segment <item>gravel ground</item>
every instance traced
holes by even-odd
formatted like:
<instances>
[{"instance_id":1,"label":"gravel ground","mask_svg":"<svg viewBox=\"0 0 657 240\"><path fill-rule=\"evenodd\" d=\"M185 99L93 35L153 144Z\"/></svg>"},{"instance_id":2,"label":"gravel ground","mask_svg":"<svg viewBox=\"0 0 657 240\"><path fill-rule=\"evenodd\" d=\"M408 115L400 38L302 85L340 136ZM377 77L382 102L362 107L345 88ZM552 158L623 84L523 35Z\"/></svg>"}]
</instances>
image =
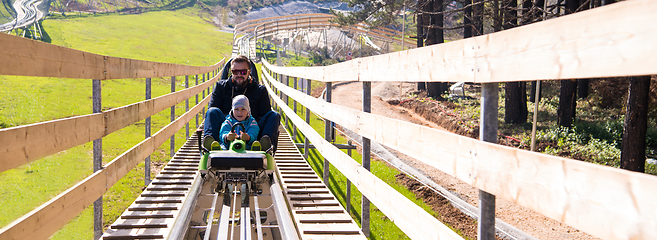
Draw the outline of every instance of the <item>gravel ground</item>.
<instances>
[{"instance_id":1,"label":"gravel ground","mask_svg":"<svg viewBox=\"0 0 657 240\"><path fill-rule=\"evenodd\" d=\"M295 1L263 8L255 9L246 14L246 20L251 20L263 18L282 16L289 15L301 14L318 13L322 13L321 7L326 9L331 8L342 11L350 11L354 8L349 8L346 3L340 2L339 1L331 2L313 3L305 1Z\"/></svg>"}]
</instances>

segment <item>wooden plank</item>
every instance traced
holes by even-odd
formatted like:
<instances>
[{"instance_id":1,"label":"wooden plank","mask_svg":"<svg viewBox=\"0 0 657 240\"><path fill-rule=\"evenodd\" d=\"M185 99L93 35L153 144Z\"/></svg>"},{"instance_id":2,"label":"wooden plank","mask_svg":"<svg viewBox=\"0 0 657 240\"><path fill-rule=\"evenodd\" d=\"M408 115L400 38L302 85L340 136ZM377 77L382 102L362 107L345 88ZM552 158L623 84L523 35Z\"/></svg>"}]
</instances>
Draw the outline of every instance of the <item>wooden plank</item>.
<instances>
[{"instance_id":1,"label":"wooden plank","mask_svg":"<svg viewBox=\"0 0 657 240\"><path fill-rule=\"evenodd\" d=\"M185 196L186 192L178 191L145 191L139 196L146 197L173 197L178 196L180 197Z\"/></svg>"},{"instance_id":2,"label":"wooden plank","mask_svg":"<svg viewBox=\"0 0 657 240\"><path fill-rule=\"evenodd\" d=\"M650 230L657 228L657 207L649 200L657 198L657 177L622 170L609 167L492 144L446 132L406 122L366 113L317 100L274 82L272 83L283 92L314 112L350 130L424 162L467 183L507 200L536 211L544 215L602 238L623 238L630 236L642 239L657 238L657 232ZM358 174L353 170L360 166L344 166L336 159L347 157L331 150L330 153L321 153L353 182ZM302 120L292 121L299 127ZM375 186L372 182L362 185ZM312 135L305 129L304 134ZM435 152L441 152L440 156L436 156ZM290 113L291 119L297 119ZM379 207L383 205L374 203Z\"/></svg>"},{"instance_id":3,"label":"wooden plank","mask_svg":"<svg viewBox=\"0 0 657 240\"><path fill-rule=\"evenodd\" d=\"M0 172L8 170L63 150L77 146L94 140L106 135L104 128L104 118L102 113L88 115L39 123L3 129L0 130L0 147Z\"/></svg>"},{"instance_id":4,"label":"wooden plank","mask_svg":"<svg viewBox=\"0 0 657 240\"><path fill-rule=\"evenodd\" d=\"M0 130L0 146L6 146L0 150L0 172L8 170L44 157L94 140L100 138L139 121L181 102L166 100L178 97L181 93L175 92L153 99L125 106L100 113L27 125L8 128ZM215 82L207 82L191 88L195 93L199 93L209 86Z\"/></svg>"},{"instance_id":5,"label":"wooden plank","mask_svg":"<svg viewBox=\"0 0 657 240\"><path fill-rule=\"evenodd\" d=\"M150 197L146 198L141 198L135 201L136 204L145 204L164 203L182 203L182 199L171 199L153 198Z\"/></svg>"},{"instance_id":6,"label":"wooden plank","mask_svg":"<svg viewBox=\"0 0 657 240\"><path fill-rule=\"evenodd\" d=\"M309 165L307 164L290 163L281 163L276 165L279 165L277 166L284 167L306 167Z\"/></svg>"},{"instance_id":7,"label":"wooden plank","mask_svg":"<svg viewBox=\"0 0 657 240\"><path fill-rule=\"evenodd\" d=\"M159 173L161 174L181 174L192 175L196 174L196 172L190 171L170 171L164 170Z\"/></svg>"},{"instance_id":8,"label":"wooden plank","mask_svg":"<svg viewBox=\"0 0 657 240\"><path fill-rule=\"evenodd\" d=\"M158 179L194 179L194 176L192 175L181 176L177 176L161 175L163 176L158 176Z\"/></svg>"},{"instance_id":9,"label":"wooden plank","mask_svg":"<svg viewBox=\"0 0 657 240\"><path fill-rule=\"evenodd\" d=\"M284 170L287 171L292 171L297 170L302 171L311 170L309 171L313 170L312 168L308 167L279 167L278 169L282 171Z\"/></svg>"},{"instance_id":10,"label":"wooden plank","mask_svg":"<svg viewBox=\"0 0 657 240\"><path fill-rule=\"evenodd\" d=\"M283 171L278 171L282 174L303 174L313 175L317 174L313 171L296 171L287 170Z\"/></svg>"},{"instance_id":11,"label":"wooden plank","mask_svg":"<svg viewBox=\"0 0 657 240\"><path fill-rule=\"evenodd\" d=\"M323 189L321 190L289 190L288 189L287 194L327 194L331 192L327 189Z\"/></svg>"},{"instance_id":12,"label":"wooden plank","mask_svg":"<svg viewBox=\"0 0 657 240\"><path fill-rule=\"evenodd\" d=\"M166 167L162 169L165 171L191 171L198 170L198 167L177 167L173 166L175 167Z\"/></svg>"},{"instance_id":13,"label":"wooden plank","mask_svg":"<svg viewBox=\"0 0 657 240\"><path fill-rule=\"evenodd\" d=\"M125 219L121 218L111 225L111 228L116 229L142 228L166 228L174 223L174 218L138 218L134 219L130 218Z\"/></svg>"},{"instance_id":14,"label":"wooden plank","mask_svg":"<svg viewBox=\"0 0 657 240\"><path fill-rule=\"evenodd\" d=\"M147 190L160 191L165 191L182 190L187 190L190 188L187 186L182 186L160 187L150 187L150 186L146 188Z\"/></svg>"},{"instance_id":15,"label":"wooden plank","mask_svg":"<svg viewBox=\"0 0 657 240\"><path fill-rule=\"evenodd\" d=\"M122 219L133 219L152 218L172 218L175 216L172 214L125 214L120 217Z\"/></svg>"},{"instance_id":16,"label":"wooden plank","mask_svg":"<svg viewBox=\"0 0 657 240\"><path fill-rule=\"evenodd\" d=\"M160 224L154 223L152 224L137 224L119 225L111 225L110 228L115 229L125 229L144 228L167 228L167 224Z\"/></svg>"},{"instance_id":17,"label":"wooden plank","mask_svg":"<svg viewBox=\"0 0 657 240\"><path fill-rule=\"evenodd\" d=\"M322 184L288 184L284 186L286 187L285 188L289 189L293 189L310 188L326 188L326 186Z\"/></svg>"},{"instance_id":18,"label":"wooden plank","mask_svg":"<svg viewBox=\"0 0 657 240\"><path fill-rule=\"evenodd\" d=\"M318 176L314 175L293 175L281 174L281 177L285 179L285 178L292 179L294 178L299 179L311 178L312 179L318 178Z\"/></svg>"},{"instance_id":19,"label":"wooden plank","mask_svg":"<svg viewBox=\"0 0 657 240\"><path fill-rule=\"evenodd\" d=\"M304 208L311 207L339 207L340 205L339 203L335 202L320 202L310 201L306 202L296 201L292 203L291 202L292 207ZM319 211L322 212L324 211Z\"/></svg>"},{"instance_id":20,"label":"wooden plank","mask_svg":"<svg viewBox=\"0 0 657 240\"><path fill-rule=\"evenodd\" d=\"M161 180L159 181L153 181L152 184L155 185L191 185L192 183L193 182L183 181L167 181Z\"/></svg>"},{"instance_id":21,"label":"wooden plank","mask_svg":"<svg viewBox=\"0 0 657 240\"><path fill-rule=\"evenodd\" d=\"M381 180L365 169L348 155L335 147L316 132L297 115L280 99L274 97L273 99L281 108L291 121L295 124L314 145L326 159L327 159L344 175L388 217L411 238L420 239L463 239L446 226L439 222L436 218L429 214ZM280 83L273 81L266 71L262 71L264 76L263 80L268 81L280 89L289 90L285 88ZM276 95L268 84L264 84L272 97ZM388 130L388 127L379 129L384 129Z\"/></svg>"},{"instance_id":22,"label":"wooden plank","mask_svg":"<svg viewBox=\"0 0 657 240\"><path fill-rule=\"evenodd\" d=\"M274 162L279 163L286 163L299 164L306 163L306 161L304 160L278 160Z\"/></svg>"},{"instance_id":23,"label":"wooden plank","mask_svg":"<svg viewBox=\"0 0 657 240\"><path fill-rule=\"evenodd\" d=\"M111 233L111 235L106 233L103 237L103 239L108 240L136 239L164 239L164 234L159 232L156 230L150 229L152 231L147 231L148 229L121 229L117 230L111 229L107 231Z\"/></svg>"},{"instance_id":24,"label":"wooden plank","mask_svg":"<svg viewBox=\"0 0 657 240\"><path fill-rule=\"evenodd\" d=\"M301 221L307 221L307 223L312 223L309 221L315 220L329 220L340 221L345 220L349 222L353 221L349 215L343 214L322 213L317 213L319 214L307 214L299 215L298 218ZM316 223L320 223L321 222L317 221Z\"/></svg>"},{"instance_id":25,"label":"wooden plank","mask_svg":"<svg viewBox=\"0 0 657 240\"><path fill-rule=\"evenodd\" d=\"M329 213L345 213L345 210L341 208L331 208L329 209L317 207L318 208L309 208L305 207L302 209L293 209L293 212L299 214L310 214Z\"/></svg>"},{"instance_id":26,"label":"wooden plank","mask_svg":"<svg viewBox=\"0 0 657 240\"><path fill-rule=\"evenodd\" d=\"M321 180L301 179L303 180L294 179L292 180L283 180L283 181L285 184L290 183L322 183Z\"/></svg>"},{"instance_id":27,"label":"wooden plank","mask_svg":"<svg viewBox=\"0 0 657 240\"><path fill-rule=\"evenodd\" d=\"M178 167L198 167L199 164L197 163L188 163L180 162L173 160L171 160L167 165L167 166Z\"/></svg>"},{"instance_id":28,"label":"wooden plank","mask_svg":"<svg viewBox=\"0 0 657 240\"><path fill-rule=\"evenodd\" d=\"M162 203L160 204L135 204L129 207L128 210L131 211L146 211L165 210L178 210L179 208L179 204L167 203Z\"/></svg>"},{"instance_id":29,"label":"wooden plank","mask_svg":"<svg viewBox=\"0 0 657 240\"><path fill-rule=\"evenodd\" d=\"M305 234L360 234L360 230L358 227L351 224L302 224L299 229Z\"/></svg>"},{"instance_id":30,"label":"wooden plank","mask_svg":"<svg viewBox=\"0 0 657 240\"><path fill-rule=\"evenodd\" d=\"M121 58L99 55L42 42L2 33L0 33L0 56L0 75L10 75L67 78L92 79L102 79L149 78L202 74L222 67L224 60L212 66L199 67Z\"/></svg>"}]
</instances>

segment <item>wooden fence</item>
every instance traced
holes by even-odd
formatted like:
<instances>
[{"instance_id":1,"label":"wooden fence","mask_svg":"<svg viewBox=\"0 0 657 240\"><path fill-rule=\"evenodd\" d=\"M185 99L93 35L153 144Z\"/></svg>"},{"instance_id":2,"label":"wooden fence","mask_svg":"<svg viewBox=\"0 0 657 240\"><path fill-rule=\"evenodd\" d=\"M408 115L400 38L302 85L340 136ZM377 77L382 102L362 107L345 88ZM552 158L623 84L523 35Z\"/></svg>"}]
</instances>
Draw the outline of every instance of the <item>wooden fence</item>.
<instances>
[{"instance_id":1,"label":"wooden fence","mask_svg":"<svg viewBox=\"0 0 657 240\"><path fill-rule=\"evenodd\" d=\"M267 73L265 78L279 91L321 116L365 137L413 157L482 190L604 239L657 239L657 177L649 175L498 145L411 123L372 114L333 104L311 97L275 80ZM402 81L413 82L460 81L479 83L629 76L657 74L657 1L645 0L630 0L497 33L426 47L359 59L324 67L277 67L265 62L263 71L283 76L317 80L329 83L339 81ZM408 235L416 239L433 239L447 232L444 228L429 220L425 213L417 212L413 206L406 203L352 159L333 147L296 116L280 99L274 99L285 113L322 154ZM411 211L407 216L398 212Z\"/></svg>"},{"instance_id":2,"label":"wooden fence","mask_svg":"<svg viewBox=\"0 0 657 240\"><path fill-rule=\"evenodd\" d=\"M179 103L186 102L190 98L208 90L208 96L162 129L106 164L102 168L67 190L0 230L0 239L47 239L105 193L118 181L203 110L209 101L209 87L217 81L219 73L218 69L223 66L224 60L212 66L198 67L103 56L0 33L0 75L7 75L94 79L94 81L109 79L167 77L200 75L209 80L193 87L176 92L174 88L170 94L103 112L9 128L0 130L0 172L8 170L69 148L99 139L111 133L138 122ZM209 79L211 73L214 77Z\"/></svg>"},{"instance_id":3,"label":"wooden fence","mask_svg":"<svg viewBox=\"0 0 657 240\"><path fill-rule=\"evenodd\" d=\"M366 25L361 23L355 26L340 26L329 21L335 16L328 14L299 14L301 15L283 16L252 20L236 25L234 34L236 38L239 34L251 34L259 38L275 34L280 31L306 29L318 29L337 28L343 31L348 31L375 38L388 42L395 42L401 45L402 34L401 32L389 29L382 30L377 28L371 29ZM404 38L405 46L415 48L416 42L409 38Z\"/></svg>"}]
</instances>

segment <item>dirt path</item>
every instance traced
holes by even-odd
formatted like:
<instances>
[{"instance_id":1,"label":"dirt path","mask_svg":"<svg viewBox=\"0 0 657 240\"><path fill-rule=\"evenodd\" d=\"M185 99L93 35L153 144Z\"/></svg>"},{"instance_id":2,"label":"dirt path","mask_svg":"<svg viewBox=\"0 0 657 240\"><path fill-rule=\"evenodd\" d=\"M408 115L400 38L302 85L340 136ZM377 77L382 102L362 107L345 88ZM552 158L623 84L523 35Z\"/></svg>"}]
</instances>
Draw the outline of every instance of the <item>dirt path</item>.
<instances>
[{"instance_id":1,"label":"dirt path","mask_svg":"<svg viewBox=\"0 0 657 240\"><path fill-rule=\"evenodd\" d=\"M543 216L535 212L501 199L497 199L496 209L496 217L539 239L598 239L583 232ZM372 113L379 115L398 119L438 129L444 129L437 124L428 120L412 111L400 106L388 104L386 100L399 99L400 87L398 83L372 83ZM399 158L411 166L424 172L428 177L474 206L478 206L478 190L467 184L426 164L404 155L394 152ZM362 83L355 82L351 83L336 84L332 93L332 102L341 105L362 110ZM411 91L415 88L415 84L406 83L402 85L404 93Z\"/></svg>"}]
</instances>

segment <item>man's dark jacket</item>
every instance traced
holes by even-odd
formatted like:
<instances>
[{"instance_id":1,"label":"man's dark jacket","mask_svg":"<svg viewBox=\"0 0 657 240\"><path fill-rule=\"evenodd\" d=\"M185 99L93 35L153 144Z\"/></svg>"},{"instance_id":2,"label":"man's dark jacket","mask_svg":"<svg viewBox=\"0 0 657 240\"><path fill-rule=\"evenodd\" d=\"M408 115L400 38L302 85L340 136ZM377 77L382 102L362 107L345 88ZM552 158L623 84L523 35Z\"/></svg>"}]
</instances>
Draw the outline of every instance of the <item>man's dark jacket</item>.
<instances>
[{"instance_id":1,"label":"man's dark jacket","mask_svg":"<svg viewBox=\"0 0 657 240\"><path fill-rule=\"evenodd\" d=\"M217 107L226 115L230 112L233 98L238 95L245 95L249 100L251 111L251 115L258 121L268 112L271 110L270 100L266 88L263 86L258 84L258 81L252 79L250 83L248 83L246 87L241 89L234 87L231 75L231 78L219 80L216 84L210 100L209 107Z\"/></svg>"}]
</instances>

